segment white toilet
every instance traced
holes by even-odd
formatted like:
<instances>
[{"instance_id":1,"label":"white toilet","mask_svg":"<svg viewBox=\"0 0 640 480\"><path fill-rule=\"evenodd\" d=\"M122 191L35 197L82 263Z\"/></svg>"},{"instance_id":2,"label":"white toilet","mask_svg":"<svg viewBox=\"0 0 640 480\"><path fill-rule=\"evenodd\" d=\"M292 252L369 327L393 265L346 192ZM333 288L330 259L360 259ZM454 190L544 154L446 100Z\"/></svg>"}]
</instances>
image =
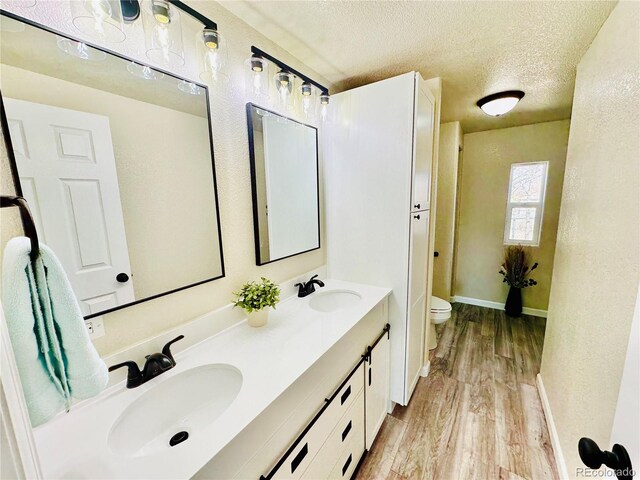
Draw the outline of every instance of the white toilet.
<instances>
[{"instance_id":1,"label":"white toilet","mask_svg":"<svg viewBox=\"0 0 640 480\"><path fill-rule=\"evenodd\" d=\"M436 296L431 296L430 324L429 344L428 346L429 350L435 349L437 345L437 336L435 328L435 325L443 323L451 317L452 307L450 303Z\"/></svg>"}]
</instances>

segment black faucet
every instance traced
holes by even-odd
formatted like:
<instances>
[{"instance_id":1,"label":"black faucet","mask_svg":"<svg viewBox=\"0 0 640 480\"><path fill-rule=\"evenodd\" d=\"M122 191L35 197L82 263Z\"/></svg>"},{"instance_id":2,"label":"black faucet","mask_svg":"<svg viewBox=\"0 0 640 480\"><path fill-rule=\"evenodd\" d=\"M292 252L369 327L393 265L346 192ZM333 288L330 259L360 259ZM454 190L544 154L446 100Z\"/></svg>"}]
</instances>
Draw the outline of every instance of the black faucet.
<instances>
[{"instance_id":1,"label":"black faucet","mask_svg":"<svg viewBox=\"0 0 640 480\"><path fill-rule=\"evenodd\" d=\"M109 367L109 372L125 366L128 368L128 373L126 387L130 389L135 388L165 372L174 367L176 363L170 350L170 346L174 343L184 338L184 335L180 335L166 344L163 348L161 353L156 353L146 356L146 362L141 372L136 362L132 361L128 361Z\"/></svg>"},{"instance_id":2,"label":"black faucet","mask_svg":"<svg viewBox=\"0 0 640 480\"><path fill-rule=\"evenodd\" d=\"M315 277L319 276L314 274L308 282L304 282L295 284L294 286L298 287L298 297L303 298L315 292L315 285L318 285L320 287L325 287L325 283Z\"/></svg>"}]
</instances>

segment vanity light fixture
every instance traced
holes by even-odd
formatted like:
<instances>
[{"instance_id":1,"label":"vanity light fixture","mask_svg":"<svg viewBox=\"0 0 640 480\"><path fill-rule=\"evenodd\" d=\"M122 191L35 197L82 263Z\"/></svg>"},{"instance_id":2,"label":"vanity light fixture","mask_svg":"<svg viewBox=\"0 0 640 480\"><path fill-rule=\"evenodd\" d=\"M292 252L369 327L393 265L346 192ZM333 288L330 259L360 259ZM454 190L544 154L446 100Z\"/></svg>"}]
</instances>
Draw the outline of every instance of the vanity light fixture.
<instances>
[{"instance_id":1,"label":"vanity light fixture","mask_svg":"<svg viewBox=\"0 0 640 480\"><path fill-rule=\"evenodd\" d=\"M121 0L69 0L70 8L72 16L72 23L76 29L91 39L109 43L118 43L124 41L126 37L124 31L122 8Z\"/></svg>"},{"instance_id":2,"label":"vanity light fixture","mask_svg":"<svg viewBox=\"0 0 640 480\"><path fill-rule=\"evenodd\" d=\"M215 29L211 28L204 28L202 35L202 39L206 47L212 50L215 50L219 48L219 40L218 33Z\"/></svg>"},{"instance_id":3,"label":"vanity light fixture","mask_svg":"<svg viewBox=\"0 0 640 480\"><path fill-rule=\"evenodd\" d=\"M320 95L321 113L321 117L323 122L326 121L330 99L330 94L326 91Z\"/></svg>"},{"instance_id":4,"label":"vanity light fixture","mask_svg":"<svg viewBox=\"0 0 640 480\"><path fill-rule=\"evenodd\" d=\"M106 53L100 50L95 49L82 42L78 42L64 37L58 36L56 42L59 49L69 55L83 60L92 61L104 61L106 58Z\"/></svg>"},{"instance_id":5,"label":"vanity light fixture","mask_svg":"<svg viewBox=\"0 0 640 480\"><path fill-rule=\"evenodd\" d=\"M181 67L185 62L179 10L167 0L151 0L144 3L142 12L146 51L147 57L154 63L171 68Z\"/></svg>"},{"instance_id":6,"label":"vanity light fixture","mask_svg":"<svg viewBox=\"0 0 640 480\"><path fill-rule=\"evenodd\" d=\"M245 87L247 96L253 100L254 102L263 104L269 102L269 85L268 64L266 60L255 54L251 54L253 55L244 62L247 67L245 81Z\"/></svg>"},{"instance_id":7,"label":"vanity light fixture","mask_svg":"<svg viewBox=\"0 0 640 480\"><path fill-rule=\"evenodd\" d=\"M247 86L247 93L250 93L249 85L253 85L256 76L268 70L268 62L272 63L281 69L273 77L274 84L282 107L291 108L300 94L302 111L307 118L315 117L317 106L317 97L320 93L320 101L324 115L329 102L328 89L319 83L283 62L253 45L251 49L252 55L245 63L253 76L248 75ZM296 96L292 95L295 85ZM253 93L255 93L255 87L252 87ZM297 77L301 83L297 83Z\"/></svg>"},{"instance_id":8,"label":"vanity light fixture","mask_svg":"<svg viewBox=\"0 0 640 480\"><path fill-rule=\"evenodd\" d=\"M477 102L477 106L482 109L484 113L490 116L500 116L512 110L524 96L525 92L518 90L513 90L496 93L482 98Z\"/></svg>"},{"instance_id":9,"label":"vanity light fixture","mask_svg":"<svg viewBox=\"0 0 640 480\"><path fill-rule=\"evenodd\" d=\"M120 0L120 3L122 11L122 15L124 22L129 23L133 22L139 18L140 14L140 5L139 0Z\"/></svg>"},{"instance_id":10,"label":"vanity light fixture","mask_svg":"<svg viewBox=\"0 0 640 480\"><path fill-rule=\"evenodd\" d=\"M295 77L292 73L282 70L274 76L275 85L278 95L280 102L280 106L283 108L291 108L291 94L293 90L293 85Z\"/></svg>"},{"instance_id":11,"label":"vanity light fixture","mask_svg":"<svg viewBox=\"0 0 640 480\"><path fill-rule=\"evenodd\" d=\"M254 54L253 53L249 60L249 65L252 71L256 73L260 73L264 71L266 66L265 64L266 64L265 60L258 56Z\"/></svg>"},{"instance_id":12,"label":"vanity light fixture","mask_svg":"<svg viewBox=\"0 0 640 480\"><path fill-rule=\"evenodd\" d=\"M169 3L167 0L151 0L151 7L152 13L156 21L161 24L167 24L171 23L171 11Z\"/></svg>"},{"instance_id":13,"label":"vanity light fixture","mask_svg":"<svg viewBox=\"0 0 640 480\"><path fill-rule=\"evenodd\" d=\"M163 78L164 74L145 65L141 65L132 61L127 65L127 70L133 75L139 78L146 80L159 80Z\"/></svg>"},{"instance_id":14,"label":"vanity light fixture","mask_svg":"<svg viewBox=\"0 0 640 480\"><path fill-rule=\"evenodd\" d=\"M280 94L287 94L291 93L293 84L294 76L290 73L283 70L277 73L274 77L277 89Z\"/></svg>"},{"instance_id":15,"label":"vanity light fixture","mask_svg":"<svg viewBox=\"0 0 640 480\"><path fill-rule=\"evenodd\" d=\"M316 104L315 97L316 91L313 87L309 82L303 81L303 82L300 88L300 92L302 97L302 112L306 119L310 120L315 118L316 112Z\"/></svg>"},{"instance_id":16,"label":"vanity light fixture","mask_svg":"<svg viewBox=\"0 0 640 480\"><path fill-rule=\"evenodd\" d=\"M301 86L301 93L303 97L310 97L312 94L312 88L311 84L307 82L303 82Z\"/></svg>"},{"instance_id":17,"label":"vanity light fixture","mask_svg":"<svg viewBox=\"0 0 640 480\"><path fill-rule=\"evenodd\" d=\"M178 89L183 92L192 95L202 95L202 88L196 84L185 80L181 80L178 84Z\"/></svg>"},{"instance_id":18,"label":"vanity light fixture","mask_svg":"<svg viewBox=\"0 0 640 480\"><path fill-rule=\"evenodd\" d=\"M223 79L227 79L226 75L222 73L227 61L227 52L225 39L214 24L206 27L198 34L196 39L201 66L200 71L200 77L203 81L215 83Z\"/></svg>"}]
</instances>

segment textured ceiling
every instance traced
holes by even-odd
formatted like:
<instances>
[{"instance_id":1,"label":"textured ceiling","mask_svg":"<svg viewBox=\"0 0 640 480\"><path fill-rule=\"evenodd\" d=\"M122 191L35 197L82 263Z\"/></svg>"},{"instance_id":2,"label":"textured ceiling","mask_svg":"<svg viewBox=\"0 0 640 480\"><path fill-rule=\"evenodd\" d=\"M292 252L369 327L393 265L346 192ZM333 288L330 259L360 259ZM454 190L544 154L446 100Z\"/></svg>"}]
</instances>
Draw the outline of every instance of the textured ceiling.
<instances>
[{"instance_id":1,"label":"textured ceiling","mask_svg":"<svg viewBox=\"0 0 640 480\"><path fill-rule=\"evenodd\" d=\"M334 92L358 86L412 70L418 70L426 78L440 76L443 80L442 122L461 120L464 132L469 132L570 118L576 65L617 2L587 1L515 1L507 2L485 1L253 1L235 0L219 2L226 8L335 84ZM500 118L487 117L474 105L478 99L488 94L509 89L521 89L527 94L514 111Z\"/></svg>"}]
</instances>

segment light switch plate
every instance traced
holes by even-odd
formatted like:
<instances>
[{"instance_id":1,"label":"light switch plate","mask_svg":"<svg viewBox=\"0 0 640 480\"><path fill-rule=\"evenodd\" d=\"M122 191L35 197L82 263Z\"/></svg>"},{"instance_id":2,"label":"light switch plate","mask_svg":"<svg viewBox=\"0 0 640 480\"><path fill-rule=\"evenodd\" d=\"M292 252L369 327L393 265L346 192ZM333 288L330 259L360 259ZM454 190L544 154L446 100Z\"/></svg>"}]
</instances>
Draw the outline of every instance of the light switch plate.
<instances>
[{"instance_id":1,"label":"light switch plate","mask_svg":"<svg viewBox=\"0 0 640 480\"><path fill-rule=\"evenodd\" d=\"M99 316L85 321L86 326L91 340L94 340L101 337L105 335L105 332L103 320L103 316Z\"/></svg>"}]
</instances>

